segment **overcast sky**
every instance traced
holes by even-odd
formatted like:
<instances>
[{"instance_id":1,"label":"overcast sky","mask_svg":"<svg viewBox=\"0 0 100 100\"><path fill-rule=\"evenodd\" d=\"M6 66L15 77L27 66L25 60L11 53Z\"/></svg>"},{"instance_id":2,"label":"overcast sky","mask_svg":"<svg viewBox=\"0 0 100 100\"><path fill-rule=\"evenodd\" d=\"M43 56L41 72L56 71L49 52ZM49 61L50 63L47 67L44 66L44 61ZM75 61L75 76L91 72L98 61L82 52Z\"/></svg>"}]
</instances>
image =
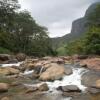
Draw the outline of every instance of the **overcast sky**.
<instances>
[{"instance_id":1,"label":"overcast sky","mask_svg":"<svg viewBox=\"0 0 100 100\"><path fill-rule=\"evenodd\" d=\"M26 9L31 12L32 15L37 22L38 23L41 25L46 26L48 29L50 37L57 37L62 36L68 33L70 33L71 29L72 21L73 21L83 16L84 16L86 10L89 6L90 5L95 2L100 1L100 0L19 0L20 3L22 7L22 9Z\"/></svg>"}]
</instances>

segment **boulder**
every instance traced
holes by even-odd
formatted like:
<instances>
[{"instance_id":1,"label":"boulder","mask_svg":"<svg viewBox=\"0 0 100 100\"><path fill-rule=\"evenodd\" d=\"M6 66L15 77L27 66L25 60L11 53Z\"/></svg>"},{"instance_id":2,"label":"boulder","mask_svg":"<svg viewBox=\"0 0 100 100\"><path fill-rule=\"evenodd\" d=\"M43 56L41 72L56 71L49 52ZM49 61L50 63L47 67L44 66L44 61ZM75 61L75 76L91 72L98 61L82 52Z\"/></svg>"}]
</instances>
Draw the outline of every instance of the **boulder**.
<instances>
[{"instance_id":1,"label":"boulder","mask_svg":"<svg viewBox=\"0 0 100 100\"><path fill-rule=\"evenodd\" d=\"M63 64L66 62L61 58L59 57L54 57L56 58L52 58L51 61L52 63Z\"/></svg>"},{"instance_id":2,"label":"boulder","mask_svg":"<svg viewBox=\"0 0 100 100\"><path fill-rule=\"evenodd\" d=\"M0 83L0 92L7 92L9 88L9 85L6 83Z\"/></svg>"},{"instance_id":3,"label":"boulder","mask_svg":"<svg viewBox=\"0 0 100 100\"><path fill-rule=\"evenodd\" d=\"M10 64L18 63L18 60L16 59L10 59L12 60L8 60L7 63Z\"/></svg>"},{"instance_id":4,"label":"boulder","mask_svg":"<svg viewBox=\"0 0 100 100\"><path fill-rule=\"evenodd\" d=\"M16 55L16 59L20 62L25 60L26 59L26 55L24 53L20 53Z\"/></svg>"},{"instance_id":5,"label":"boulder","mask_svg":"<svg viewBox=\"0 0 100 100\"><path fill-rule=\"evenodd\" d=\"M34 72L32 73L32 77L30 78L35 79L39 78L40 75Z\"/></svg>"},{"instance_id":6,"label":"boulder","mask_svg":"<svg viewBox=\"0 0 100 100\"><path fill-rule=\"evenodd\" d=\"M82 60L83 59L87 59L88 57L88 55L80 55L79 54L78 59Z\"/></svg>"},{"instance_id":7,"label":"boulder","mask_svg":"<svg viewBox=\"0 0 100 100\"><path fill-rule=\"evenodd\" d=\"M39 89L36 87L31 87L27 88L28 89L24 92L26 93L29 93L37 91Z\"/></svg>"},{"instance_id":8,"label":"boulder","mask_svg":"<svg viewBox=\"0 0 100 100\"><path fill-rule=\"evenodd\" d=\"M10 75L19 74L21 72L19 70L14 68L8 67L4 68L0 68L0 74L3 75Z\"/></svg>"},{"instance_id":9,"label":"boulder","mask_svg":"<svg viewBox=\"0 0 100 100\"><path fill-rule=\"evenodd\" d=\"M96 88L99 88L100 90L100 79L96 81Z\"/></svg>"},{"instance_id":10,"label":"boulder","mask_svg":"<svg viewBox=\"0 0 100 100\"><path fill-rule=\"evenodd\" d=\"M72 74L73 73L72 68L68 67L65 67L65 74L68 75Z\"/></svg>"},{"instance_id":11,"label":"boulder","mask_svg":"<svg viewBox=\"0 0 100 100\"><path fill-rule=\"evenodd\" d=\"M86 86L89 87L93 87L98 88L100 83L99 82L98 80L100 79L100 73L95 71L89 71L85 73L82 75L81 83Z\"/></svg>"},{"instance_id":12,"label":"boulder","mask_svg":"<svg viewBox=\"0 0 100 100\"><path fill-rule=\"evenodd\" d=\"M28 63L25 65L26 69L30 70L34 69L35 65L34 63Z\"/></svg>"},{"instance_id":13,"label":"boulder","mask_svg":"<svg viewBox=\"0 0 100 100\"><path fill-rule=\"evenodd\" d=\"M55 80L60 79L62 78L64 74L64 69L65 71L64 66L61 66L55 63L52 63L51 65L45 72L41 73L40 77L39 78L40 80L47 81L47 80L51 81Z\"/></svg>"},{"instance_id":14,"label":"boulder","mask_svg":"<svg viewBox=\"0 0 100 100\"><path fill-rule=\"evenodd\" d=\"M0 61L5 61L10 60L11 56L7 54L0 54Z\"/></svg>"},{"instance_id":15,"label":"boulder","mask_svg":"<svg viewBox=\"0 0 100 100\"><path fill-rule=\"evenodd\" d=\"M68 85L66 86L62 86L58 87L58 90L60 90L64 92L81 92L81 90L75 85Z\"/></svg>"},{"instance_id":16,"label":"boulder","mask_svg":"<svg viewBox=\"0 0 100 100\"><path fill-rule=\"evenodd\" d=\"M80 64L83 65L88 65L86 67L90 69L97 70L95 71L100 71L100 58L91 58L87 59L80 61Z\"/></svg>"},{"instance_id":17,"label":"boulder","mask_svg":"<svg viewBox=\"0 0 100 100\"><path fill-rule=\"evenodd\" d=\"M90 93L95 94L100 93L100 89L95 88L91 87L88 87L86 90Z\"/></svg>"},{"instance_id":18,"label":"boulder","mask_svg":"<svg viewBox=\"0 0 100 100\"><path fill-rule=\"evenodd\" d=\"M8 97L5 97L1 98L1 100L10 100L10 98Z\"/></svg>"},{"instance_id":19,"label":"boulder","mask_svg":"<svg viewBox=\"0 0 100 100\"><path fill-rule=\"evenodd\" d=\"M42 84L38 87L39 92L40 91L48 91L49 89L48 85L46 83L44 83Z\"/></svg>"}]
</instances>

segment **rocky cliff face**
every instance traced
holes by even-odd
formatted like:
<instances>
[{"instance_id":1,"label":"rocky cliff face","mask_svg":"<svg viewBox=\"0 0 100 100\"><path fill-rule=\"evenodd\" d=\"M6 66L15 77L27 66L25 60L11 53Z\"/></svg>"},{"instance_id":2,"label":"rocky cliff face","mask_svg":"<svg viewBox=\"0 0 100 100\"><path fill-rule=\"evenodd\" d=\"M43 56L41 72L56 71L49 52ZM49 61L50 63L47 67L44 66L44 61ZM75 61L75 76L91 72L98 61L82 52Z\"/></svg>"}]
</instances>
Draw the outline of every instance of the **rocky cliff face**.
<instances>
[{"instance_id":1,"label":"rocky cliff face","mask_svg":"<svg viewBox=\"0 0 100 100\"><path fill-rule=\"evenodd\" d=\"M88 20L87 19L88 15L93 11L94 11L94 10L99 3L100 5L100 2L99 2L92 4L87 10L84 17L76 20L74 21L73 21L72 25L72 29L70 34L66 34L65 36L58 38L51 39L53 40L53 44L59 46L59 43L61 47L61 44L63 44L69 41L75 40L75 39L79 38L84 35L87 30L87 28L86 24ZM57 43L56 41L57 39Z\"/></svg>"},{"instance_id":2,"label":"rocky cliff face","mask_svg":"<svg viewBox=\"0 0 100 100\"><path fill-rule=\"evenodd\" d=\"M75 20L72 24L72 26L71 35L72 33L75 38L79 37L85 33L86 31L86 27L85 26L86 22L87 22L85 18L83 18L85 17L81 18L77 20Z\"/></svg>"},{"instance_id":3,"label":"rocky cliff face","mask_svg":"<svg viewBox=\"0 0 100 100\"><path fill-rule=\"evenodd\" d=\"M97 5L100 4L100 2L99 2L92 4L87 10L84 17L76 20L72 23L72 27L71 34L73 34L75 38L81 37L83 34L84 36L84 34L87 30L86 24L88 20L87 19L88 15L92 12L93 12Z\"/></svg>"}]
</instances>

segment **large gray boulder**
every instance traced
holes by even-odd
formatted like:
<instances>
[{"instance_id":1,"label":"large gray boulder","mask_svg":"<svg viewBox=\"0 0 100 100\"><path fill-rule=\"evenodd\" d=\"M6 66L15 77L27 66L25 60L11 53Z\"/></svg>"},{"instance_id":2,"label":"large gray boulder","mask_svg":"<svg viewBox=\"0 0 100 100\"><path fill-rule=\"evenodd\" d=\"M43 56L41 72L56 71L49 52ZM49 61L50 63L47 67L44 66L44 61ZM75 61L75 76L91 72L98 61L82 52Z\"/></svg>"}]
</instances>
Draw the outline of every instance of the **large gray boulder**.
<instances>
[{"instance_id":1,"label":"large gray boulder","mask_svg":"<svg viewBox=\"0 0 100 100\"><path fill-rule=\"evenodd\" d=\"M89 87L93 87L98 88L100 84L98 80L100 80L100 72L94 71L90 71L88 72L83 74L82 77L81 83L86 86Z\"/></svg>"}]
</instances>

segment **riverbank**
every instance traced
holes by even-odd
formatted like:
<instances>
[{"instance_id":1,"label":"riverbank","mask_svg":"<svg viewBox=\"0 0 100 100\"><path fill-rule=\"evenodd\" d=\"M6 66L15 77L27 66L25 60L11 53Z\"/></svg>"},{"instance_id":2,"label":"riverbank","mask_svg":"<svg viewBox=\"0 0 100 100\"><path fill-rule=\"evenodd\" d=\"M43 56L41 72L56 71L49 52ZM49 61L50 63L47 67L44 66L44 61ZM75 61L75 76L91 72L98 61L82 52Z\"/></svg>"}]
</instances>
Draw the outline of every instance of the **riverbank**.
<instances>
[{"instance_id":1,"label":"riverbank","mask_svg":"<svg viewBox=\"0 0 100 100\"><path fill-rule=\"evenodd\" d=\"M8 64L9 63L1 63L0 68L0 99L3 100L19 100L17 99L24 100L99 100L100 96L100 60L99 56L97 57L92 57L84 56L80 55L82 56L77 56L69 57L71 56L63 57L51 57L35 58L29 57L27 58L20 62L19 61L12 64L12 62ZM8 61L3 61L6 62Z\"/></svg>"}]
</instances>

